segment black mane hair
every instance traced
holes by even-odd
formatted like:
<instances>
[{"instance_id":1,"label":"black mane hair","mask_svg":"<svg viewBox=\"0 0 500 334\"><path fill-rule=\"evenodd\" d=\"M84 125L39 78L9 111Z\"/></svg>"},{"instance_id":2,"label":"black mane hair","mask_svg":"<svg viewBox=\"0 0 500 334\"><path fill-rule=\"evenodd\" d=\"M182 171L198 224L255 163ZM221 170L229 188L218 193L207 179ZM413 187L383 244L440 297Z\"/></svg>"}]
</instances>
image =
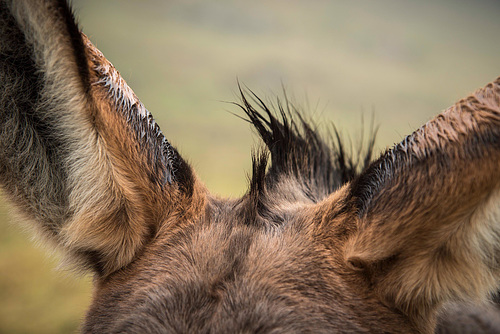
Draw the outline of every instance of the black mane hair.
<instances>
[{"instance_id":1,"label":"black mane hair","mask_svg":"<svg viewBox=\"0 0 500 334\"><path fill-rule=\"evenodd\" d=\"M276 104L267 104L248 88L243 88L238 84L241 103L236 103L244 112L246 116L245 120L251 124L265 144L265 148L253 154L249 196L259 198L265 190L270 191L279 183L283 176L294 178L300 185L304 194L314 202L319 201L346 183L354 179L370 164L372 159L377 129L371 125L367 142L363 144L363 137L357 150L353 152L352 145L348 148L338 129L332 124L331 132L327 132L326 136L321 134L316 124L305 118L301 110L290 102L284 90L284 99L276 98ZM271 164L268 166L269 154Z\"/></svg>"}]
</instances>

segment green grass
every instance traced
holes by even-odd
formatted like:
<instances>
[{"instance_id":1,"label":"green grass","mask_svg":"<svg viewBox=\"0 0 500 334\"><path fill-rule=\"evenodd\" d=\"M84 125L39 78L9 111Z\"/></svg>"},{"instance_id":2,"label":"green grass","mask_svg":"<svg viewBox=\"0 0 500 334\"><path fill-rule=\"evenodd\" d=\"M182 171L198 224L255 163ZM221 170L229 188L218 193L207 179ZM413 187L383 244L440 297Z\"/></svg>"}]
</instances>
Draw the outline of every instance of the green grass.
<instances>
[{"instance_id":1,"label":"green grass","mask_svg":"<svg viewBox=\"0 0 500 334\"><path fill-rule=\"evenodd\" d=\"M50 259L41 248L35 248L30 241L29 234L21 232L18 226L6 222L14 220L12 216L7 214L7 209L5 205L0 205L0 333L74 333L90 301L90 278L78 278L68 273L58 272L54 269L56 265L55 259Z\"/></svg>"},{"instance_id":2,"label":"green grass","mask_svg":"<svg viewBox=\"0 0 500 334\"><path fill-rule=\"evenodd\" d=\"M270 1L258 0L249 2L186 0L166 1L98 0L74 1L82 29L115 65L155 117L166 135L192 164L209 189L221 195L238 196L244 192L250 163L250 152L255 140L248 125L225 111L239 112L236 108L222 101L235 101L236 78L264 97L280 92L282 82L297 102L305 107L316 120L334 121L343 132L356 136L362 114L368 119L374 109L376 122L380 124L379 149L391 145L459 98L500 75L500 7L495 1L389 1ZM75 331L90 301L90 279L77 279L54 270L57 261L49 259L40 248L34 248L2 204L0 213L0 333L66 333Z\"/></svg>"}]
</instances>

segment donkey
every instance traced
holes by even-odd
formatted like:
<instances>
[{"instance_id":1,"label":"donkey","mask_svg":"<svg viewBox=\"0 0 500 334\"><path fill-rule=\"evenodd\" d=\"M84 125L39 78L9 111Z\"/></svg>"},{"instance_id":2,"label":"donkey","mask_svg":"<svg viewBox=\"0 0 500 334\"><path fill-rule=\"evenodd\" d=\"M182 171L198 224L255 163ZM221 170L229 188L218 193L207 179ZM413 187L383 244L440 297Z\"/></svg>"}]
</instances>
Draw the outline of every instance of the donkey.
<instances>
[{"instance_id":1,"label":"donkey","mask_svg":"<svg viewBox=\"0 0 500 334\"><path fill-rule=\"evenodd\" d=\"M210 194L190 166L164 136L155 121L114 68L79 29L66 0L0 0L0 183L4 193L20 214L33 225L39 236L64 253L66 262L77 269L94 273L94 298L81 329L83 333L406 333L432 333L445 306L460 302L475 303L479 308L458 307L458 314L475 314L476 319L465 316L441 315L443 326L469 322L472 332L494 323L498 314L489 302L500 283L500 78L450 107L371 163L371 149L359 163L347 155L339 139L331 146L285 101L274 113L253 93L243 90L239 105L267 147L255 154L248 192L239 199L221 199Z\"/></svg>"}]
</instances>

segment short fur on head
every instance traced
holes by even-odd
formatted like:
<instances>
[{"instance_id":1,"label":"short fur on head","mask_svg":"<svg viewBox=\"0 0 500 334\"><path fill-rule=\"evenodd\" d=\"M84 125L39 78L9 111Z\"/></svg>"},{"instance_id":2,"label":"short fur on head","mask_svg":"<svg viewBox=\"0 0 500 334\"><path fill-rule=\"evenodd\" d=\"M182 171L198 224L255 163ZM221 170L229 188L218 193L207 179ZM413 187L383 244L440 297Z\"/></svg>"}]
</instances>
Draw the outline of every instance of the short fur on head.
<instances>
[{"instance_id":1,"label":"short fur on head","mask_svg":"<svg viewBox=\"0 0 500 334\"><path fill-rule=\"evenodd\" d=\"M265 144L265 148L253 156L253 170L247 194L237 199L222 199L211 195L175 148L167 140L152 117L118 73L77 27L69 6L65 0L0 0L0 185L12 204L43 236L57 246L77 268L94 273L95 296L81 330L85 333L256 333L369 333L433 333L440 315L441 333L453 329L456 317L473 319L470 331L498 325L487 314L499 314L489 298L498 290L500 275L500 78L446 110L371 163L373 138L359 160L350 157L336 129L332 140L324 141L313 124L305 120L286 99L272 110L255 95L240 88L242 101L238 104ZM480 303L471 311L454 303ZM480 320L475 314L483 308L488 310Z\"/></svg>"}]
</instances>

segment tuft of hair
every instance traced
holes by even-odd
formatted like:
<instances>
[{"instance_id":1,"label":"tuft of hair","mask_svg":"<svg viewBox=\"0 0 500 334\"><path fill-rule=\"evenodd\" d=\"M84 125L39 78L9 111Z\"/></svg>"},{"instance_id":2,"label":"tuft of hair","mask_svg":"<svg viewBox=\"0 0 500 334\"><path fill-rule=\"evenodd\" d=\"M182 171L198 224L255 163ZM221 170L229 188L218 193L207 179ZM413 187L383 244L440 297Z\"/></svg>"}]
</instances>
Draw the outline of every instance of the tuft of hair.
<instances>
[{"instance_id":1,"label":"tuft of hair","mask_svg":"<svg viewBox=\"0 0 500 334\"><path fill-rule=\"evenodd\" d=\"M266 103L248 88L244 88L238 83L240 102L234 104L242 109L246 116L245 120L251 124L265 145L264 149L253 154L252 163L252 172L249 192L251 197L258 198L270 192L285 180L293 179L299 186L302 193L311 201L316 203L323 199L348 182L354 179L371 163L375 144L377 130L371 122L368 138L365 143L362 135L358 149L352 149L352 141L348 144L336 126L332 124L331 131L324 134L318 128L317 124L303 116L303 112L289 100L285 90L283 92L284 99L277 97L275 103ZM268 165L270 154L270 167Z\"/></svg>"}]
</instances>

